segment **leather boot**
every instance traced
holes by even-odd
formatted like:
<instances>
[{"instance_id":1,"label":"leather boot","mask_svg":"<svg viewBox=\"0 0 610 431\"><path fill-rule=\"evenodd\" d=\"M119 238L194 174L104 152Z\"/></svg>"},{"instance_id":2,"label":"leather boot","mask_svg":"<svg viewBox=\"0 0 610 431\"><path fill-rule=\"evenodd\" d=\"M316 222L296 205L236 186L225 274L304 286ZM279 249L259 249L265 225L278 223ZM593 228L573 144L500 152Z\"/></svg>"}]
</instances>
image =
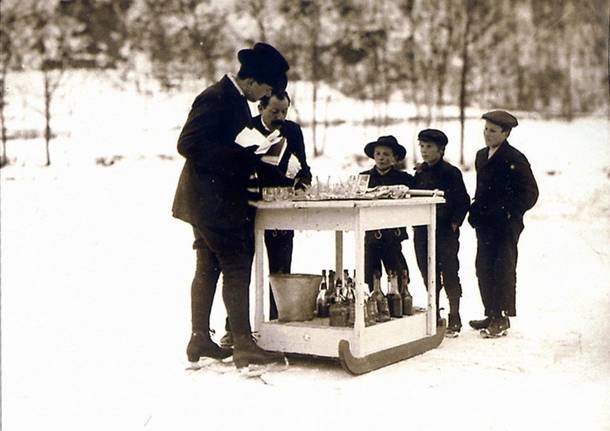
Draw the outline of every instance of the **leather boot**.
<instances>
[{"instance_id":1,"label":"leather boot","mask_svg":"<svg viewBox=\"0 0 610 431\"><path fill-rule=\"evenodd\" d=\"M257 345L250 334L242 335L233 334L234 342L233 359L237 368L244 368L251 364L256 364L261 365L275 363L282 363L285 359L283 353L265 351Z\"/></svg>"},{"instance_id":2,"label":"leather boot","mask_svg":"<svg viewBox=\"0 0 610 431\"><path fill-rule=\"evenodd\" d=\"M189 362L197 362L202 357L207 357L220 360L231 356L234 352L230 349L223 349L213 342L208 331L199 331L197 332L193 332L187 347L187 357Z\"/></svg>"},{"instance_id":3,"label":"leather boot","mask_svg":"<svg viewBox=\"0 0 610 431\"><path fill-rule=\"evenodd\" d=\"M483 319L479 320L473 320L469 321L469 324L473 329L478 330L484 329L488 327L491 322L491 317L488 316Z\"/></svg>"}]
</instances>

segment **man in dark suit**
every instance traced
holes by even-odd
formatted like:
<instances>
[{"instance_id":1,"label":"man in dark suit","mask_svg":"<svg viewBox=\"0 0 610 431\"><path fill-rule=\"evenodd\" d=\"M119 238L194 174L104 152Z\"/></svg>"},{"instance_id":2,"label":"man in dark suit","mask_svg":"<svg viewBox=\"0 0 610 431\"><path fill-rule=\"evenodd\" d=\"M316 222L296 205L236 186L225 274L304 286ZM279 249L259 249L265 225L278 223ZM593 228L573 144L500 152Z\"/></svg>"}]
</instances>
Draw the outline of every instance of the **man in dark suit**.
<instances>
[{"instance_id":1,"label":"man in dark suit","mask_svg":"<svg viewBox=\"0 0 610 431\"><path fill-rule=\"evenodd\" d=\"M520 235L524 227L523 220L524 213L533 207L538 198L538 187L527 158L508 143L507 139L512 129L518 125L517 119L506 111L491 111L484 114L482 118L486 120L484 131L486 147L477 152L475 164L477 175L477 186L468 221L476 229L477 241L476 269L482 301L485 309L485 319L470 321L470 325L475 329L480 329L483 337L497 337L505 334L510 325L508 316L516 316L515 296L516 284L517 246Z\"/></svg>"},{"instance_id":2,"label":"man in dark suit","mask_svg":"<svg viewBox=\"0 0 610 431\"><path fill-rule=\"evenodd\" d=\"M311 177L310 168L307 163L303 134L300 125L286 118L291 101L287 93L283 91L270 97L263 97L260 101L258 108L260 114L252 119L254 127L266 136L279 128L281 136L285 137L287 147L276 168L269 165L261 165L257 170L258 177L262 187L286 186L293 186L298 189L311 185ZM265 243L268 257L270 273L290 273L292 257L294 230L266 230L265 235ZM301 167L293 179L286 177L289 161L293 154ZM272 292L270 298L270 319L278 318L277 308ZM282 176L278 176L278 170Z\"/></svg>"},{"instance_id":3,"label":"man in dark suit","mask_svg":"<svg viewBox=\"0 0 610 431\"><path fill-rule=\"evenodd\" d=\"M287 187L304 188L311 184L311 178L310 168L307 163L303 134L299 124L286 119L291 101L286 91L281 91L268 96L264 96L260 101L258 107L260 114L252 118L252 126L266 136L279 129L281 136L285 138L287 147L277 166L264 163L258 165L256 170L259 183L261 187ZM290 273L293 247L294 230L265 230L265 239L270 273ZM286 176L290 159L293 154L299 163L300 169L293 179ZM234 344L229 322L227 322L226 328L227 332L220 341L222 347L230 347ZM272 292L270 292L270 319L276 319L278 315L276 303Z\"/></svg>"},{"instance_id":4,"label":"man in dark suit","mask_svg":"<svg viewBox=\"0 0 610 431\"><path fill-rule=\"evenodd\" d=\"M191 289L192 334L186 351L190 362L198 361L200 357L225 358L232 354L236 366L240 368L251 364L262 364L282 360L283 356L262 350L252 341L249 317L249 289L251 269L254 252L253 237L254 208L249 205L248 185L250 177L261 162L255 146L245 148L236 143L236 136L252 121L248 101L254 102L270 95L275 85L285 87L288 64L282 55L269 44L258 43L251 49L243 49L237 54L241 66L237 75L229 74L197 96L178 140L178 152L186 158L173 203L173 215L192 225L195 238L194 247L197 253L197 266ZM219 274L223 274L223 298L234 334L235 344L234 350L221 349L210 337L209 318Z\"/></svg>"}]
</instances>

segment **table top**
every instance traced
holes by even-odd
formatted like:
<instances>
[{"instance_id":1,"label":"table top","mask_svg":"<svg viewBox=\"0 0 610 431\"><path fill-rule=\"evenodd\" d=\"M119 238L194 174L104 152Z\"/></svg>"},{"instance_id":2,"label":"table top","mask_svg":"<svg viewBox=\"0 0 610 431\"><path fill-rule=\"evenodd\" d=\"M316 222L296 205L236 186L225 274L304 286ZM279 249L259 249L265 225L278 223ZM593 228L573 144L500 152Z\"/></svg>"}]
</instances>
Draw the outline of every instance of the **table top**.
<instances>
[{"instance_id":1,"label":"table top","mask_svg":"<svg viewBox=\"0 0 610 431\"><path fill-rule=\"evenodd\" d=\"M289 209L326 208L356 208L413 206L445 203L445 200L441 197L409 197L411 198L397 199L342 199L320 200L297 200L275 201L268 202L264 201L259 201L253 204L260 210Z\"/></svg>"}]
</instances>

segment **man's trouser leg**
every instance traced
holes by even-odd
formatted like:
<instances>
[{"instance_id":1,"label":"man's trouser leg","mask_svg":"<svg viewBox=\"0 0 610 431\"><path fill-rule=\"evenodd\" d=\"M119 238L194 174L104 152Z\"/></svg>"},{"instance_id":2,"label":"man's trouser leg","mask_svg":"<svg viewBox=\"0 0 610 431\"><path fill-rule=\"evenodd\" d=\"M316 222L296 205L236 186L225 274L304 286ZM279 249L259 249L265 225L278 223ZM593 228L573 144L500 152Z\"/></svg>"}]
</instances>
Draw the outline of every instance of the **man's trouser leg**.
<instances>
[{"instance_id":1,"label":"man's trouser leg","mask_svg":"<svg viewBox=\"0 0 610 431\"><path fill-rule=\"evenodd\" d=\"M196 228L206 248L215 256L219 268L223 275L223 298L227 312L230 325L233 333L243 335L250 335L251 329L249 318L249 289L254 248L253 243L253 232L249 225L233 229L220 229L207 226L200 226Z\"/></svg>"},{"instance_id":2,"label":"man's trouser leg","mask_svg":"<svg viewBox=\"0 0 610 431\"><path fill-rule=\"evenodd\" d=\"M370 242L365 239L364 268L365 272L364 277L365 283L369 286L369 290L372 291L373 289L373 281L375 272L381 273L381 253L380 249L377 245Z\"/></svg>"},{"instance_id":3,"label":"man's trouser leg","mask_svg":"<svg viewBox=\"0 0 610 431\"><path fill-rule=\"evenodd\" d=\"M497 287L497 304L500 310L504 311L507 316L516 316L516 268L518 253L518 241L524 225L519 221L513 221L511 220L497 236L497 253L494 267L495 279Z\"/></svg>"},{"instance_id":4,"label":"man's trouser leg","mask_svg":"<svg viewBox=\"0 0 610 431\"><path fill-rule=\"evenodd\" d=\"M449 302L450 309L448 313L458 313L460 299L462 295L462 289L459 277L459 261L458 257L459 247L459 231L453 232L450 228L440 232L437 236L437 251L438 255L437 262L440 271L442 275L442 283Z\"/></svg>"},{"instance_id":5,"label":"man's trouser leg","mask_svg":"<svg viewBox=\"0 0 610 431\"><path fill-rule=\"evenodd\" d=\"M427 229L426 225L421 227L416 227L414 234L414 246L418 267L427 290L428 288L428 244ZM437 321L440 317L440 292L443 286L441 279L438 261L439 255L439 249L437 248L435 275L436 291L436 299Z\"/></svg>"},{"instance_id":6,"label":"man's trouser leg","mask_svg":"<svg viewBox=\"0 0 610 431\"><path fill-rule=\"evenodd\" d=\"M476 229L477 243L477 251L475 263L480 293L486 316L495 317L501 315L501 310L498 302L499 292L495 277L496 265L498 250L498 240L497 230L493 227L483 226Z\"/></svg>"},{"instance_id":7,"label":"man's trouser leg","mask_svg":"<svg viewBox=\"0 0 610 431\"><path fill-rule=\"evenodd\" d=\"M294 231L290 230L265 230L265 242L269 265L269 274L283 273L287 274L291 272L291 263L292 259ZM270 312L269 316L271 320L278 319L277 307L271 287L269 285L270 293Z\"/></svg>"},{"instance_id":8,"label":"man's trouser leg","mask_svg":"<svg viewBox=\"0 0 610 431\"><path fill-rule=\"evenodd\" d=\"M208 333L209 329L209 319L212 305L220 272L217 260L214 254L205 244L196 228L194 228L195 241L193 247L196 251L196 268L194 277L191 286L191 310L192 332Z\"/></svg>"}]
</instances>

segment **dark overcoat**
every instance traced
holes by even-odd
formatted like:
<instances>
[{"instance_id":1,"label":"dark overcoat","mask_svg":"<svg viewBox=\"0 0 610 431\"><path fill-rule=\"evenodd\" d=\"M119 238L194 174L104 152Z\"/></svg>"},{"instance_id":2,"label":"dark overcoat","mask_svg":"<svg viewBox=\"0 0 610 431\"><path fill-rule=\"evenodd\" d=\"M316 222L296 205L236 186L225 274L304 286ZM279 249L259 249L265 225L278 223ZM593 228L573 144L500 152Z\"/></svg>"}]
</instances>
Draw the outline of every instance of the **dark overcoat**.
<instances>
[{"instance_id":1,"label":"dark overcoat","mask_svg":"<svg viewBox=\"0 0 610 431\"><path fill-rule=\"evenodd\" d=\"M460 169L441 159L430 167L426 162L419 166L414 178L414 183L413 188L418 189L438 189L444 192L445 203L437 205L437 210L436 214L437 222L437 230L443 232L453 224L461 226L470 206L470 197L467 192Z\"/></svg>"},{"instance_id":2,"label":"dark overcoat","mask_svg":"<svg viewBox=\"0 0 610 431\"><path fill-rule=\"evenodd\" d=\"M294 154L300 165L300 169L294 178L299 178L309 185L311 182L311 177L310 168L307 163L303 134L300 125L290 120L285 120L280 128L281 136L285 137L287 147L282 157L277 166L273 168L269 165L262 163L257 170L260 182L262 186L288 186L293 184L293 180L285 177L288 167L290 157ZM252 125L265 136L268 136L271 132L263 126L261 115L257 115L252 120ZM281 176L278 179L278 171Z\"/></svg>"},{"instance_id":3,"label":"dark overcoat","mask_svg":"<svg viewBox=\"0 0 610 431\"><path fill-rule=\"evenodd\" d=\"M539 194L538 187L527 158L505 140L499 147L491 158L488 158L489 148L480 149L476 155L475 165L477 173L477 182L474 200L470 209L469 222L473 227L491 227L503 224L510 220L522 223L524 213L533 207L537 200Z\"/></svg>"},{"instance_id":4,"label":"dark overcoat","mask_svg":"<svg viewBox=\"0 0 610 431\"><path fill-rule=\"evenodd\" d=\"M250 109L246 99L238 90L227 76L208 88L196 97L178 140L178 152L186 158L178 184L173 204L173 216L197 226L208 226L220 228L233 228L241 226L252 219L254 212L248 204L248 181L260 159L254 152L255 148L244 148L235 142L236 137L251 121Z\"/></svg>"}]
</instances>

